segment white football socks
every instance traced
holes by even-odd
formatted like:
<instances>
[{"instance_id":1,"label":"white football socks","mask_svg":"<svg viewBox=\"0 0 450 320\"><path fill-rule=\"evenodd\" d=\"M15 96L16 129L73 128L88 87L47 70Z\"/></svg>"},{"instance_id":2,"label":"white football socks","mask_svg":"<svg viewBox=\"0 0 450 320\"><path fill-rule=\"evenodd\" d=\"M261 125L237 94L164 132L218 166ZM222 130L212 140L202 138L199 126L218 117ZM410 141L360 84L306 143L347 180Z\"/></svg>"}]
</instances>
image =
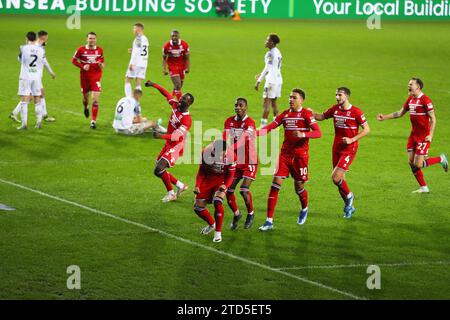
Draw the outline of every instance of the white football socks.
<instances>
[{"instance_id":1,"label":"white football socks","mask_svg":"<svg viewBox=\"0 0 450 320\"><path fill-rule=\"evenodd\" d=\"M185 187L184 183L180 182L182 181L177 181L176 186L177 187L180 189L183 189Z\"/></svg>"},{"instance_id":2,"label":"white football socks","mask_svg":"<svg viewBox=\"0 0 450 320\"><path fill-rule=\"evenodd\" d=\"M20 105L20 110L22 123L22 127L26 127L27 126L28 112L28 106L29 102L21 102Z\"/></svg>"},{"instance_id":3,"label":"white football socks","mask_svg":"<svg viewBox=\"0 0 450 320\"><path fill-rule=\"evenodd\" d=\"M16 118L21 110L22 102L20 101L17 105L12 112L12 113Z\"/></svg>"},{"instance_id":4,"label":"white football socks","mask_svg":"<svg viewBox=\"0 0 450 320\"><path fill-rule=\"evenodd\" d=\"M44 117L48 115L47 113L46 104L45 98L41 98L41 101L40 99L42 106L42 116Z\"/></svg>"},{"instance_id":5,"label":"white football socks","mask_svg":"<svg viewBox=\"0 0 450 320\"><path fill-rule=\"evenodd\" d=\"M132 87L131 83L126 82L125 85L125 93L126 97L132 97Z\"/></svg>"},{"instance_id":6,"label":"white football socks","mask_svg":"<svg viewBox=\"0 0 450 320\"><path fill-rule=\"evenodd\" d=\"M42 101L41 101L35 105L36 119L36 123L39 124L42 122L43 114L43 108Z\"/></svg>"}]
</instances>

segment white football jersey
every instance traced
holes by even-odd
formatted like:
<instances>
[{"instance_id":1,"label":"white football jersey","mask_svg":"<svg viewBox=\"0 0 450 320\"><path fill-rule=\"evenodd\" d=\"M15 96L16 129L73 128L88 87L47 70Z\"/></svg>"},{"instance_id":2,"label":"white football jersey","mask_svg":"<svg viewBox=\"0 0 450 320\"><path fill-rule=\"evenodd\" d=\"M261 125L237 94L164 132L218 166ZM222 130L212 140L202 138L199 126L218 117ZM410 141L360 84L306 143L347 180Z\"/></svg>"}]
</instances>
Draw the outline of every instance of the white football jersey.
<instances>
[{"instance_id":1,"label":"white football jersey","mask_svg":"<svg viewBox=\"0 0 450 320\"><path fill-rule=\"evenodd\" d=\"M260 82L265 78L267 83L280 85L283 82L281 72L282 60L282 56L280 51L276 46L266 53L265 58L265 67L258 80Z\"/></svg>"},{"instance_id":2,"label":"white football jersey","mask_svg":"<svg viewBox=\"0 0 450 320\"><path fill-rule=\"evenodd\" d=\"M44 49L40 46L33 44L28 44L20 47L20 53L19 57L21 65L20 79L25 80L36 80L41 79L45 62L45 53Z\"/></svg>"},{"instance_id":3,"label":"white football jersey","mask_svg":"<svg viewBox=\"0 0 450 320\"><path fill-rule=\"evenodd\" d=\"M141 113L141 109L140 105L138 101L131 97L125 97L118 101L115 111L113 126L114 129L125 130L131 128L135 116L139 116Z\"/></svg>"},{"instance_id":4,"label":"white football jersey","mask_svg":"<svg viewBox=\"0 0 450 320\"><path fill-rule=\"evenodd\" d=\"M131 55L130 64L138 67L142 67L146 68L148 63L149 46L149 42L146 36L144 35L140 35L142 36L137 36L133 42L133 46Z\"/></svg>"}]
</instances>

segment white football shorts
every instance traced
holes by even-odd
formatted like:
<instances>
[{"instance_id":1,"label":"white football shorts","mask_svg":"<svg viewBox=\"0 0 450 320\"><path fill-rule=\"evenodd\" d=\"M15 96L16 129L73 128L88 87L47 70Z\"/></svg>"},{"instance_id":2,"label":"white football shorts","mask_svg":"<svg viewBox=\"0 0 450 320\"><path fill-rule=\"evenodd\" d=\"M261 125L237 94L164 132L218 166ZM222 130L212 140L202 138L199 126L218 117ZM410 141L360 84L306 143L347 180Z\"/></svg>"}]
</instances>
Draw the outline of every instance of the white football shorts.
<instances>
[{"instance_id":1,"label":"white football shorts","mask_svg":"<svg viewBox=\"0 0 450 320\"><path fill-rule=\"evenodd\" d=\"M266 98L273 99L281 97L281 93L282 85L280 84L276 84L266 83L264 87L263 96L263 98Z\"/></svg>"},{"instance_id":2,"label":"white football shorts","mask_svg":"<svg viewBox=\"0 0 450 320\"><path fill-rule=\"evenodd\" d=\"M29 96L30 94L33 96L41 96L42 84L41 80L40 79L32 80L20 79L19 82L18 96Z\"/></svg>"},{"instance_id":3,"label":"white football shorts","mask_svg":"<svg viewBox=\"0 0 450 320\"><path fill-rule=\"evenodd\" d=\"M146 79L146 67L141 67L135 66L133 70L129 70L129 68L127 69L126 76L128 78L136 79L137 78L142 79Z\"/></svg>"}]
</instances>

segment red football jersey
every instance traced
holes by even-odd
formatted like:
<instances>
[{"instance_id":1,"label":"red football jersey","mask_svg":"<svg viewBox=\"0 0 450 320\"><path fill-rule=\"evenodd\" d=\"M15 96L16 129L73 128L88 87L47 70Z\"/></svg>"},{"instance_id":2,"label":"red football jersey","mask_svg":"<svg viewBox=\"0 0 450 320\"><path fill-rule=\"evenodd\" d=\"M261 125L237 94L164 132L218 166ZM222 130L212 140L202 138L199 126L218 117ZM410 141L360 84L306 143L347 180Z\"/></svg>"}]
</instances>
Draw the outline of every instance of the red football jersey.
<instances>
[{"instance_id":1,"label":"red football jersey","mask_svg":"<svg viewBox=\"0 0 450 320\"><path fill-rule=\"evenodd\" d=\"M182 156L186 138L186 136L192 124L192 120L189 111L181 113L178 109L178 102L173 99L169 99L169 103L172 107L172 113L168 125L167 130L167 134L172 136L177 137L177 139L171 140L166 140L165 147L172 147L177 146L180 152L180 156ZM180 142L180 137L182 139Z\"/></svg>"},{"instance_id":2,"label":"red football jersey","mask_svg":"<svg viewBox=\"0 0 450 320\"><path fill-rule=\"evenodd\" d=\"M412 126L411 136L412 135L423 138L430 134L430 126L429 113L434 111L433 103L429 97L422 93L422 94L415 98L413 96L409 96L403 107L404 110L410 112L410 119Z\"/></svg>"},{"instance_id":3,"label":"red football jersey","mask_svg":"<svg viewBox=\"0 0 450 320\"><path fill-rule=\"evenodd\" d=\"M350 105L350 109L344 110L340 105L336 104L323 113L325 120L333 117L334 121L335 133L335 138L334 143L337 144L345 145L342 138L346 137L351 138L355 137L359 131L359 126L364 126L367 122L363 111L355 106ZM358 141L354 143L356 148L358 144Z\"/></svg>"},{"instance_id":4,"label":"red football jersey","mask_svg":"<svg viewBox=\"0 0 450 320\"><path fill-rule=\"evenodd\" d=\"M169 56L168 57L167 61L169 65L176 65L184 67L185 65L185 58L189 53L189 46L185 41L181 40L179 40L178 45L174 45L171 39L170 41L166 42L163 47L163 54L167 56Z\"/></svg>"},{"instance_id":5,"label":"red football jersey","mask_svg":"<svg viewBox=\"0 0 450 320\"><path fill-rule=\"evenodd\" d=\"M85 74L102 73L102 69L97 65L100 63L104 63L104 59L103 52L102 48L97 46L91 49L86 45L78 48L73 57L73 59L79 60L82 65L89 64L90 66L88 72L81 68L80 72Z\"/></svg>"},{"instance_id":6,"label":"red football jersey","mask_svg":"<svg viewBox=\"0 0 450 320\"><path fill-rule=\"evenodd\" d=\"M224 124L224 130L223 136L224 140L232 139L230 140L234 145L234 151L236 158L237 164L242 165L254 165L258 163L257 158L255 143L255 136L256 128L255 121L247 115L239 121L237 116L234 116L227 118ZM247 135L243 140L239 141L243 134Z\"/></svg>"},{"instance_id":7,"label":"red football jersey","mask_svg":"<svg viewBox=\"0 0 450 320\"><path fill-rule=\"evenodd\" d=\"M274 121L278 126L283 125L284 129L284 141L281 150L282 153L295 155L300 156L307 156L309 148L309 138L300 139L292 134L295 131L309 132L311 129L311 125L316 122L312 112L304 108L299 109L301 110L295 111L291 109L286 110L282 113L277 116Z\"/></svg>"}]
</instances>

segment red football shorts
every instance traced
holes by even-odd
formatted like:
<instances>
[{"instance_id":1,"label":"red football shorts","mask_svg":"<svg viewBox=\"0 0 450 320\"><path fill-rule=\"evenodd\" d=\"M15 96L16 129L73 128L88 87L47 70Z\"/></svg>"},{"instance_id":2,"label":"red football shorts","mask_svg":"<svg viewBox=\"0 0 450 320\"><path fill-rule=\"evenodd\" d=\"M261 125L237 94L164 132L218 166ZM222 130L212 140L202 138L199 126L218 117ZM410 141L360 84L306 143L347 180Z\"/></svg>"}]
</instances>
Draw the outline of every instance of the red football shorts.
<instances>
[{"instance_id":1,"label":"red football shorts","mask_svg":"<svg viewBox=\"0 0 450 320\"><path fill-rule=\"evenodd\" d=\"M176 146L164 146L157 158L156 160L158 163L161 159L165 159L168 163L170 168L174 166L178 159L182 154L182 152L180 152L180 147Z\"/></svg>"},{"instance_id":2,"label":"red football shorts","mask_svg":"<svg viewBox=\"0 0 450 320\"><path fill-rule=\"evenodd\" d=\"M356 153L358 148L356 145L352 144L350 145L343 145L333 146L332 155L333 168L337 167L345 171L348 171L351 164L356 156Z\"/></svg>"},{"instance_id":3,"label":"red football shorts","mask_svg":"<svg viewBox=\"0 0 450 320\"><path fill-rule=\"evenodd\" d=\"M430 147L430 142L426 142L424 137L417 137L412 135L408 138L407 147L407 151L409 152L413 152L417 155L421 155L426 156L428 155L428 151Z\"/></svg>"},{"instance_id":4,"label":"red football shorts","mask_svg":"<svg viewBox=\"0 0 450 320\"><path fill-rule=\"evenodd\" d=\"M287 178L290 174L296 181L308 182L308 156L296 156L288 155L280 153L277 166L273 177Z\"/></svg>"},{"instance_id":5,"label":"red football shorts","mask_svg":"<svg viewBox=\"0 0 450 320\"><path fill-rule=\"evenodd\" d=\"M207 178L201 180L199 185L196 186L200 188L200 193L196 195L195 199L198 200L204 200L208 203L212 203L215 193L219 190L220 186L224 184L224 179L223 175L214 175L210 174Z\"/></svg>"},{"instance_id":6,"label":"red football shorts","mask_svg":"<svg viewBox=\"0 0 450 320\"><path fill-rule=\"evenodd\" d=\"M256 178L257 171L258 165L250 165L245 164L241 165L237 165L235 174L234 179L238 179L239 180L245 178L247 178L251 180L255 180Z\"/></svg>"},{"instance_id":7,"label":"red football shorts","mask_svg":"<svg viewBox=\"0 0 450 320\"><path fill-rule=\"evenodd\" d=\"M169 71L169 75L172 77L176 76L180 76L181 80L184 80L185 76L185 67L182 65L169 65L168 67Z\"/></svg>"},{"instance_id":8,"label":"red football shorts","mask_svg":"<svg viewBox=\"0 0 450 320\"><path fill-rule=\"evenodd\" d=\"M80 74L81 91L84 94L91 92L101 92L101 80L102 74L88 74L90 75L84 74Z\"/></svg>"}]
</instances>

